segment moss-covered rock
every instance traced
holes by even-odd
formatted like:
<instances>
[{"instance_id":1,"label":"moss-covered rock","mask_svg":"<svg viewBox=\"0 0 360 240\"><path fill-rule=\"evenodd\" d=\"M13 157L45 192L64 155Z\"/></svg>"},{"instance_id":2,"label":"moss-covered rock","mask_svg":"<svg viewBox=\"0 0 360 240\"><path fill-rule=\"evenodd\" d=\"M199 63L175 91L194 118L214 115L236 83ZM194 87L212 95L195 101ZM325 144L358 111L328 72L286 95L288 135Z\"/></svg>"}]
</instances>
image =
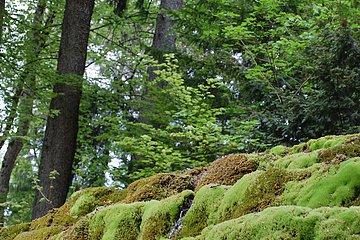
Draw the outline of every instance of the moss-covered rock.
<instances>
[{"instance_id":1,"label":"moss-covered rock","mask_svg":"<svg viewBox=\"0 0 360 240\"><path fill-rule=\"evenodd\" d=\"M275 240L284 239L316 239L320 240L337 239L360 239L360 207L344 208L335 207L333 208L324 208L314 209L296 206L282 206L269 208L259 213L249 214L236 219L231 220L215 225L210 226L203 230L202 234L194 238L187 239L206 240L223 240L254 239L252 240L263 239Z\"/></svg>"},{"instance_id":2,"label":"moss-covered rock","mask_svg":"<svg viewBox=\"0 0 360 240\"><path fill-rule=\"evenodd\" d=\"M63 228L61 227L57 227L53 226L51 227L47 227L25 232L19 234L14 238L12 239L17 240L41 240L48 239L53 236L57 234L63 230Z\"/></svg>"},{"instance_id":3,"label":"moss-covered rock","mask_svg":"<svg viewBox=\"0 0 360 240\"><path fill-rule=\"evenodd\" d=\"M175 239L179 239L183 237L186 237L199 235L204 228L216 222L217 222L217 216L216 214L219 207L226 191L229 187L221 186L214 186L206 185L197 192L193 201L193 204L190 209L186 214L184 218L182 223L182 227L175 237Z\"/></svg>"},{"instance_id":4,"label":"moss-covered rock","mask_svg":"<svg viewBox=\"0 0 360 240\"><path fill-rule=\"evenodd\" d=\"M319 161L327 163L338 164L350 158L356 157L360 157L360 139L356 139L356 140L348 142L347 143L328 148L324 149L322 149L319 153Z\"/></svg>"},{"instance_id":5,"label":"moss-covered rock","mask_svg":"<svg viewBox=\"0 0 360 240\"><path fill-rule=\"evenodd\" d=\"M360 186L360 158L354 158L346 161L337 166L333 166L328 169L324 169L322 165L318 164L318 169L314 169L311 177L303 181L293 181L286 186L286 190L283 196L287 204L311 207L314 208L324 206L341 206L345 205L358 197Z\"/></svg>"},{"instance_id":6,"label":"moss-covered rock","mask_svg":"<svg viewBox=\"0 0 360 240\"><path fill-rule=\"evenodd\" d=\"M19 224L0 228L0 239L5 240L12 240L20 233L28 231L30 228L30 223L21 223L23 224Z\"/></svg>"},{"instance_id":7,"label":"moss-covered rock","mask_svg":"<svg viewBox=\"0 0 360 240\"><path fill-rule=\"evenodd\" d=\"M45 216L32 222L3 228L0 229L0 239L8 240L13 239L87 240L97 239L142 240L168 239L170 235L177 240L204 239L208 240L217 239L360 239L360 207L353 207L360 205L360 134L342 136L329 136L309 141L292 147L278 146L264 153L256 154L236 154L220 158L207 167L193 169L180 173L160 174L133 182L125 191L108 188L91 188L74 193L63 207L52 210Z\"/></svg>"},{"instance_id":8,"label":"moss-covered rock","mask_svg":"<svg viewBox=\"0 0 360 240\"><path fill-rule=\"evenodd\" d=\"M274 154L277 155L282 156L286 155L289 151L289 148L285 146L281 145L277 146L276 146L270 149L269 152L270 154Z\"/></svg>"},{"instance_id":9,"label":"moss-covered rock","mask_svg":"<svg viewBox=\"0 0 360 240\"><path fill-rule=\"evenodd\" d=\"M30 230L35 230L40 229L46 227L56 226L60 226L64 227L72 225L78 221L79 217L84 216L94 210L96 207L109 205L118 202L122 201L126 195L126 191L114 189L106 187L99 187L97 188L91 188L79 191L73 194L69 200L60 208L51 210L48 214L41 218L34 220L30 225Z\"/></svg>"},{"instance_id":10,"label":"moss-covered rock","mask_svg":"<svg viewBox=\"0 0 360 240\"><path fill-rule=\"evenodd\" d=\"M99 239L106 240L121 239L136 240L138 235L139 235L142 216L144 209L145 203L133 203L131 204L115 204L100 210L93 215L89 217L88 222L88 234L90 239Z\"/></svg>"},{"instance_id":11,"label":"moss-covered rock","mask_svg":"<svg viewBox=\"0 0 360 240\"><path fill-rule=\"evenodd\" d=\"M236 183L240 178L246 174L256 171L258 164L255 160L255 157L251 155L241 154L234 154L219 159L215 161L208 167L206 172L205 172L200 175L200 179L195 189L200 189L203 185L211 184L232 185Z\"/></svg>"},{"instance_id":12,"label":"moss-covered rock","mask_svg":"<svg viewBox=\"0 0 360 240\"><path fill-rule=\"evenodd\" d=\"M316 152L311 152L307 153L303 152L293 154L285 156L275 161L273 165L275 167L286 169L301 169L306 168L311 166L319 161L318 152L314 151Z\"/></svg>"},{"instance_id":13,"label":"moss-covered rock","mask_svg":"<svg viewBox=\"0 0 360 240\"><path fill-rule=\"evenodd\" d=\"M321 149L333 147L341 145L345 143L354 141L355 140L360 138L360 134L353 134L351 135L341 135L337 136L335 135L322 137L318 139L312 139L305 143L302 143L294 146L289 149L288 152L289 153L309 152L314 151Z\"/></svg>"},{"instance_id":14,"label":"moss-covered rock","mask_svg":"<svg viewBox=\"0 0 360 240\"><path fill-rule=\"evenodd\" d=\"M127 190L127 196L124 202L128 203L140 201L159 200L163 199L176 194L180 193L185 190L193 190L195 187L196 178L193 175L184 173L185 174L158 174L147 178L141 179L130 184Z\"/></svg>"},{"instance_id":15,"label":"moss-covered rock","mask_svg":"<svg viewBox=\"0 0 360 240\"><path fill-rule=\"evenodd\" d=\"M183 208L184 204L186 204L188 200L194 198L193 192L188 190L174 196L168 198L159 202L157 201L152 201L146 204L145 207L140 228L139 240L153 240L158 239L161 237L168 237L172 228L173 228L177 221Z\"/></svg>"},{"instance_id":16,"label":"moss-covered rock","mask_svg":"<svg viewBox=\"0 0 360 240\"><path fill-rule=\"evenodd\" d=\"M249 213L261 211L267 207L274 205L281 204L280 197L284 189L284 185L289 181L297 177L295 173L280 169L270 169L261 173L253 174L245 183L244 188L240 189L239 197L234 196L233 199L236 199L236 201L232 201L232 205L226 205L231 202L231 200L221 205L229 207L225 210L222 210L219 217L221 221L238 217ZM230 190L229 193L234 194Z\"/></svg>"}]
</instances>

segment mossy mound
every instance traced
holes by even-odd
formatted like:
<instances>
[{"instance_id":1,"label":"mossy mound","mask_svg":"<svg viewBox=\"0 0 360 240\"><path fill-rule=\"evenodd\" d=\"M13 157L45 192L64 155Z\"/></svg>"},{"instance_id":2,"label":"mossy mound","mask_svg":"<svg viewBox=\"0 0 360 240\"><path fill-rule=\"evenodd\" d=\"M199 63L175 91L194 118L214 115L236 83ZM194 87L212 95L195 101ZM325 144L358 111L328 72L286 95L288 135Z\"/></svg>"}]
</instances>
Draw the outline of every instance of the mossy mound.
<instances>
[{"instance_id":1,"label":"mossy mound","mask_svg":"<svg viewBox=\"0 0 360 240\"><path fill-rule=\"evenodd\" d=\"M184 217L181 230L176 234L175 239L179 239L184 236L194 236L199 235L204 228L208 226L217 222L217 216L216 214L219 207L226 191L227 191L227 187L221 186L210 186L208 185L201 188L196 194L192 206Z\"/></svg>"},{"instance_id":2,"label":"mossy mound","mask_svg":"<svg viewBox=\"0 0 360 240\"><path fill-rule=\"evenodd\" d=\"M256 154L236 154L221 158L204 168L198 168L179 173L160 174L133 182L125 191L108 188L91 188L74 193L64 206L49 212L46 216L32 222L8 227L0 229L0 239L8 240L13 239L89 240L106 239L142 240L169 239L170 235L176 240L225 239L360 239L360 207L354 207L360 205L360 134L343 136L328 136L291 147L278 146L264 153Z\"/></svg>"},{"instance_id":3,"label":"mossy mound","mask_svg":"<svg viewBox=\"0 0 360 240\"><path fill-rule=\"evenodd\" d=\"M200 235L195 238L186 238L189 240L218 240L263 239L275 240L286 239L316 239L320 240L356 239L360 239L360 207L344 208L337 207L331 208L322 208L314 209L296 206L282 206L269 208L259 213L249 214L245 216L208 227Z\"/></svg>"},{"instance_id":4,"label":"mossy mound","mask_svg":"<svg viewBox=\"0 0 360 240\"><path fill-rule=\"evenodd\" d=\"M232 185L236 183L240 178L246 174L256 171L258 165L255 159L252 155L240 154L234 154L219 159L210 164L206 171L200 175L200 179L196 187L198 189L205 185L209 184Z\"/></svg>"},{"instance_id":5,"label":"mossy mound","mask_svg":"<svg viewBox=\"0 0 360 240\"><path fill-rule=\"evenodd\" d=\"M120 190L104 187L99 187L97 188L91 188L82 190L74 193L66 203L62 206L60 208L51 210L48 214L41 218L35 220L30 223L21 224L7 227L0 229L0 239L3 240L24 239L49 239L53 235L54 235L77 223L81 217L95 210L97 207L110 205L123 200L126 196L126 190ZM46 238L44 236L46 232Z\"/></svg>"},{"instance_id":6,"label":"mossy mound","mask_svg":"<svg viewBox=\"0 0 360 240\"><path fill-rule=\"evenodd\" d=\"M185 174L158 174L151 177L146 178L138 180L129 185L127 189L127 196L124 202L129 203L140 201L160 200L181 192L185 190L194 190L195 186L196 179L193 175L184 173Z\"/></svg>"},{"instance_id":7,"label":"mossy mound","mask_svg":"<svg viewBox=\"0 0 360 240\"><path fill-rule=\"evenodd\" d=\"M14 238L14 240L20 240L39 239L48 239L53 236L64 230L62 227L45 227L39 229L21 233Z\"/></svg>"},{"instance_id":8,"label":"mossy mound","mask_svg":"<svg viewBox=\"0 0 360 240\"><path fill-rule=\"evenodd\" d=\"M317 169L314 168L312 176L305 180L292 182L287 185L287 189L283 196L285 203L302 206L306 206L314 208L324 206L344 206L356 199L359 193L360 185L360 157L356 158L353 158L346 161L337 166L333 166L329 169L324 169L322 165L319 164Z\"/></svg>"},{"instance_id":9,"label":"mossy mound","mask_svg":"<svg viewBox=\"0 0 360 240\"><path fill-rule=\"evenodd\" d=\"M172 196L161 201L154 200L146 202L139 202L127 204L119 203L99 209L89 214L75 225L71 230L66 230L52 237L52 239L98 239L109 240L118 239L135 240L139 239L146 240L153 240L169 236L170 231L176 222L183 206L186 202L194 196L192 191L186 190L179 194Z\"/></svg>"},{"instance_id":10,"label":"mossy mound","mask_svg":"<svg viewBox=\"0 0 360 240\"><path fill-rule=\"evenodd\" d=\"M6 227L1 228L0 231L0 239L8 240L12 240L13 239L18 235L23 232L29 231L30 225L30 223L21 223L23 224L18 224Z\"/></svg>"}]
</instances>

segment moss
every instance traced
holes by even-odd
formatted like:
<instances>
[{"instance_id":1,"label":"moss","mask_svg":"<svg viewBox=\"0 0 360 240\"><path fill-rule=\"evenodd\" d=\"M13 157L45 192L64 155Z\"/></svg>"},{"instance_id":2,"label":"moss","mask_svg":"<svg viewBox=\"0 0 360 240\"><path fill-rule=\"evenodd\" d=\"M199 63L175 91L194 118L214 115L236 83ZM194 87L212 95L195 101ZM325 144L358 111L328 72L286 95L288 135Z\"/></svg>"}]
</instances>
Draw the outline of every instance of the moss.
<instances>
[{"instance_id":1,"label":"moss","mask_svg":"<svg viewBox=\"0 0 360 240\"><path fill-rule=\"evenodd\" d=\"M30 240L28 239L35 240L40 240L49 239L50 237L55 235L62 231L64 229L61 227L45 227L47 228L42 228L35 230L30 231L28 232L24 232L18 235L13 239L16 240Z\"/></svg>"},{"instance_id":2,"label":"moss","mask_svg":"<svg viewBox=\"0 0 360 240\"><path fill-rule=\"evenodd\" d=\"M242 178L232 187L225 193L223 198L220 203L220 205L216 214L215 218L210 220L210 223L216 223L220 222L220 219L231 218L231 216L240 216L242 213L237 213L240 207L245 203L246 199L246 192L249 187L254 184L257 179L263 172L257 171L246 175Z\"/></svg>"},{"instance_id":3,"label":"moss","mask_svg":"<svg viewBox=\"0 0 360 240\"><path fill-rule=\"evenodd\" d=\"M204 239L218 240L225 239L229 240L242 239L308 239L359 239L360 208L328 208L312 209L304 207L292 206L271 207L259 213L249 214L242 217L221 223L217 225L206 228L196 239Z\"/></svg>"},{"instance_id":4,"label":"moss","mask_svg":"<svg viewBox=\"0 0 360 240\"><path fill-rule=\"evenodd\" d=\"M215 161L207 168L207 172L204 174L195 189L199 189L206 184L210 184L233 185L244 175L254 171L257 169L258 165L255 160L247 155L243 154L233 154L235 155L230 155L219 159Z\"/></svg>"},{"instance_id":5,"label":"moss","mask_svg":"<svg viewBox=\"0 0 360 240\"><path fill-rule=\"evenodd\" d=\"M141 203L123 204L118 203L104 208L97 211L94 215L89 218L88 234L90 239L97 239L108 240L119 239L136 240L140 230L140 225L145 203Z\"/></svg>"},{"instance_id":6,"label":"moss","mask_svg":"<svg viewBox=\"0 0 360 240\"><path fill-rule=\"evenodd\" d=\"M340 164L338 168L334 166L325 172L320 167L317 171L313 171L313 175L308 179L302 182L291 182L286 187L287 189L283 197L286 203L295 205L312 207L312 208L324 206L338 206L345 205L355 199L358 195L358 189L360 189L360 158L354 158Z\"/></svg>"},{"instance_id":7,"label":"moss","mask_svg":"<svg viewBox=\"0 0 360 240\"><path fill-rule=\"evenodd\" d=\"M127 190L127 196L124 202L128 203L140 201L160 200L175 194L180 193L185 190L193 190L195 180L193 176L188 174L158 174L151 177L141 179L130 184Z\"/></svg>"},{"instance_id":8,"label":"moss","mask_svg":"<svg viewBox=\"0 0 360 240\"><path fill-rule=\"evenodd\" d=\"M62 206L60 208L51 210L50 212L43 217L35 220L31 222L30 230L34 230L46 227L55 226L70 226L77 222L79 216L83 216L92 211L97 207L109 205L117 201L123 200L125 196L124 191L106 187L99 187L95 188L90 188L76 192L72 195L68 201Z\"/></svg>"},{"instance_id":9,"label":"moss","mask_svg":"<svg viewBox=\"0 0 360 240\"><path fill-rule=\"evenodd\" d=\"M308 148L310 151L314 151L319 149L333 147L342 144L348 140L344 137L334 136L327 136L318 139L314 139L310 140L307 142Z\"/></svg>"},{"instance_id":10,"label":"moss","mask_svg":"<svg viewBox=\"0 0 360 240\"><path fill-rule=\"evenodd\" d=\"M161 237L168 237L172 228L173 228L179 217L180 212L189 199L193 199L193 191L188 190L181 193L168 198L161 201L151 201L146 204L140 228L139 240L153 240L158 239Z\"/></svg>"},{"instance_id":11,"label":"moss","mask_svg":"<svg viewBox=\"0 0 360 240\"><path fill-rule=\"evenodd\" d=\"M239 209L241 209L240 213L244 214L257 211L260 211L269 206L275 201L277 196L281 195L283 191L283 187L285 183L293 178L292 173L279 169L270 169L259 175L257 179L246 189L244 202Z\"/></svg>"},{"instance_id":12,"label":"moss","mask_svg":"<svg viewBox=\"0 0 360 240\"><path fill-rule=\"evenodd\" d=\"M292 153L306 152L308 148L308 147L307 143L300 143L300 144L292 146L289 150L289 153L291 153L294 154Z\"/></svg>"},{"instance_id":13,"label":"moss","mask_svg":"<svg viewBox=\"0 0 360 240\"><path fill-rule=\"evenodd\" d=\"M181 229L176 236L175 239L179 239L183 237L194 236L199 235L202 230L213 222L218 208L222 199L227 188L223 186L212 186L206 185L199 190L196 194L194 199L193 204L190 209L186 214L183 220Z\"/></svg>"},{"instance_id":14,"label":"moss","mask_svg":"<svg viewBox=\"0 0 360 240\"><path fill-rule=\"evenodd\" d=\"M281 145L277 146L276 146L270 149L269 153L271 154L280 155L278 156L283 156L288 153L289 149L288 147Z\"/></svg>"},{"instance_id":15,"label":"moss","mask_svg":"<svg viewBox=\"0 0 360 240\"><path fill-rule=\"evenodd\" d=\"M360 138L360 134L353 134L351 135L331 136L327 136L316 139L312 139L305 143L303 143L294 146L289 149L289 153L295 153L304 152L315 151L320 149L333 147L346 143L354 141Z\"/></svg>"},{"instance_id":16,"label":"moss","mask_svg":"<svg viewBox=\"0 0 360 240\"><path fill-rule=\"evenodd\" d=\"M360 134L343 136L328 136L289 148L278 146L265 153L257 154L241 154L231 155L217 160L208 167L189 170L182 173L160 174L132 183L126 191L107 188L94 188L82 190L72 195L65 205L51 211L45 216L30 223L0 229L0 239L40 239L63 240L114 239L147 239L167 239L184 205L194 194L191 190L197 189L193 204L183 219L182 228L174 238L179 239L334 239L359 239L359 208L340 208L336 206L347 206L360 205ZM282 207L273 207L279 205L289 205ZM326 206L330 208L313 209Z\"/></svg>"},{"instance_id":17,"label":"moss","mask_svg":"<svg viewBox=\"0 0 360 240\"><path fill-rule=\"evenodd\" d=\"M286 169L300 169L309 167L318 162L318 153L316 152L305 153L301 152L301 153L292 154L279 159L274 162L273 166L280 168Z\"/></svg>"},{"instance_id":18,"label":"moss","mask_svg":"<svg viewBox=\"0 0 360 240\"><path fill-rule=\"evenodd\" d=\"M324 149L321 150L319 154L319 158L321 162L332 163L333 163L337 164L350 158L356 157L360 157L360 140L355 140L357 141L352 141L345 144L335 146L330 148Z\"/></svg>"},{"instance_id":19,"label":"moss","mask_svg":"<svg viewBox=\"0 0 360 240\"><path fill-rule=\"evenodd\" d=\"M89 228L89 217L83 217L73 226L66 227L65 230L51 237L49 240L88 240L89 238L89 232L88 234Z\"/></svg>"},{"instance_id":20,"label":"moss","mask_svg":"<svg viewBox=\"0 0 360 240\"><path fill-rule=\"evenodd\" d=\"M6 227L0 228L0 239L5 240L13 240L16 236L22 232L28 231L30 227L30 223L21 223L23 224L19 224Z\"/></svg>"},{"instance_id":21,"label":"moss","mask_svg":"<svg viewBox=\"0 0 360 240\"><path fill-rule=\"evenodd\" d=\"M70 215L73 216L82 216L90 212L95 209L96 203L96 198L91 194L87 194L80 196L74 205L74 206L71 207L70 211Z\"/></svg>"},{"instance_id":22,"label":"moss","mask_svg":"<svg viewBox=\"0 0 360 240\"><path fill-rule=\"evenodd\" d=\"M70 209L70 215L78 217L83 216L93 211L96 207L109 205L114 203L121 202L126 196L126 191L105 187L97 187L95 188L89 188L75 193L72 197L73 203Z\"/></svg>"}]
</instances>

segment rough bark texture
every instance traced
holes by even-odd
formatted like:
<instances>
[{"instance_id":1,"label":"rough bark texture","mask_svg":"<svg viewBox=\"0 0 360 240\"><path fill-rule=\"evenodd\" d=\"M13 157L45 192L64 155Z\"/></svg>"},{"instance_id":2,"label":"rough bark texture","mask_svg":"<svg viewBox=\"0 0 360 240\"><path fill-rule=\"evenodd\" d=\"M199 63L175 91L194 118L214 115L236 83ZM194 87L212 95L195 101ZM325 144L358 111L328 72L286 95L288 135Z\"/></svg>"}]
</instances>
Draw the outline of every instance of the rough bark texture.
<instances>
[{"instance_id":1,"label":"rough bark texture","mask_svg":"<svg viewBox=\"0 0 360 240\"><path fill-rule=\"evenodd\" d=\"M81 94L82 75L84 73L91 17L94 5L94 0L67 0L66 2L64 19L62 29L60 50L58 63L59 81L54 87L54 91L57 95L51 100L50 109L59 111L58 116L48 116L41 157L41 161L39 169L39 188L36 193L32 217L33 219L38 218L46 214L50 209L61 206L65 202L72 176L72 168L76 147L76 140L78 128L78 119ZM55 171L54 179L51 176Z\"/></svg>"},{"instance_id":2,"label":"rough bark texture","mask_svg":"<svg viewBox=\"0 0 360 240\"><path fill-rule=\"evenodd\" d=\"M150 53L159 63L164 62L163 54L173 52L175 49L176 36L173 32L173 28L176 22L167 15L166 16L166 11L175 11L179 9L183 6L183 0L162 0L160 6L161 12L157 17L156 21L155 32L151 48ZM145 88L144 92L142 94L142 105L139 110L140 114L139 115L138 122L148 124L157 125L151 118L148 113L154 114L154 110L152 106L153 105L149 99L152 99L149 95L148 89ZM155 71L159 69L156 67L150 67L147 69L148 75L148 80L149 82L153 81L156 77ZM135 162L142 157L138 156L133 156ZM164 87L164 83L158 83L158 87L160 88Z\"/></svg>"},{"instance_id":3,"label":"rough bark texture","mask_svg":"<svg viewBox=\"0 0 360 240\"><path fill-rule=\"evenodd\" d=\"M14 120L16 116L17 109L19 102L20 97L23 91L23 82L18 82L17 86L15 86L15 93L12 97L11 101L10 110L6 118L5 126L3 130L2 128L2 133L0 143L0 149L4 146L5 142L9 135L10 131L11 130L13 126Z\"/></svg>"},{"instance_id":4,"label":"rough bark texture","mask_svg":"<svg viewBox=\"0 0 360 240\"><path fill-rule=\"evenodd\" d=\"M170 52L175 50L175 46L176 36L173 32L173 28L175 23L176 22L164 13L160 13L157 17L156 21L156 25L155 32L151 49L151 53L159 62L163 62L163 54ZM169 11L174 11L180 9L183 5L183 0L162 0L160 7L162 10ZM154 72L155 68L149 68L148 72L149 74L149 80L153 80L156 76Z\"/></svg>"},{"instance_id":5,"label":"rough bark texture","mask_svg":"<svg viewBox=\"0 0 360 240\"><path fill-rule=\"evenodd\" d=\"M5 9L5 0L0 0L0 45L2 44L3 34L4 19Z\"/></svg>"},{"instance_id":6,"label":"rough bark texture","mask_svg":"<svg viewBox=\"0 0 360 240\"><path fill-rule=\"evenodd\" d=\"M1 146L8 135L12 125L17 111L19 114L19 121L17 128L16 136L11 139L3 160L0 172L0 226L2 226L4 222L4 211L5 207L2 205L6 202L9 189L9 183L12 171L16 160L24 144L22 137L26 136L28 132L31 120L34 97L33 91L35 87L36 75L33 62L38 58L41 51L45 46L48 33L40 31L45 27L52 22L54 15L50 14L44 26L43 23L46 7L46 1L39 1L35 14L32 26L31 38L28 43L29 48L26 54L26 58L28 63L21 75L12 104L11 110L7 120L7 124L5 128L4 137L1 142ZM20 98L22 103L18 106ZM24 83L26 86L24 89Z\"/></svg>"}]
</instances>

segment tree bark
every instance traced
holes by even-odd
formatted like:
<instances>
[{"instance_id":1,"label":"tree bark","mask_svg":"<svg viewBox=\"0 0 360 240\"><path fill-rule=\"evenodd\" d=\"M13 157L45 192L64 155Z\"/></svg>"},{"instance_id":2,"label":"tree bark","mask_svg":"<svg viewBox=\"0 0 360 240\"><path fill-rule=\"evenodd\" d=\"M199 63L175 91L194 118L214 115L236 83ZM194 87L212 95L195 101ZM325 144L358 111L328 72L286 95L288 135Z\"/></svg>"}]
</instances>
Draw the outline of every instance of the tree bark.
<instances>
[{"instance_id":1,"label":"tree bark","mask_svg":"<svg viewBox=\"0 0 360 240\"><path fill-rule=\"evenodd\" d=\"M172 19L165 13L161 13L157 16L156 23L155 32L151 49L150 53L154 58L160 62L164 62L163 54L171 52L175 50L176 34L173 33L173 28L176 22ZM160 10L171 11L175 11L180 9L183 5L183 0L162 0L160 6ZM156 78L156 75L153 71L157 69L151 67L148 69L149 79L150 81Z\"/></svg>"},{"instance_id":2,"label":"tree bark","mask_svg":"<svg viewBox=\"0 0 360 240\"><path fill-rule=\"evenodd\" d=\"M159 13L156 20L155 33L153 39L152 45L150 50L150 54L160 63L164 62L164 54L174 52L175 50L176 34L173 32L176 21L166 14L166 11L175 11L180 9L183 5L183 0L161 0L160 6L160 10L165 12ZM141 104L137 110L139 111L139 115L136 122L147 124L156 127L160 127L159 122L152 116L156 116L156 110L152 101L153 97L146 86L141 95ZM139 166L135 163L144 157L138 154L133 154L127 166L129 172L136 170ZM147 71L148 75L148 82L152 82L157 76L154 72L160 68L156 67L148 67ZM163 82L159 82L155 87L163 88L167 84Z\"/></svg>"},{"instance_id":3,"label":"tree bark","mask_svg":"<svg viewBox=\"0 0 360 240\"><path fill-rule=\"evenodd\" d=\"M32 26L31 37L28 43L29 47L26 54L27 63L25 68L21 75L12 104L12 105L5 129L4 137L1 141L1 146L2 146L12 127L16 112L19 112L19 118L18 129L15 137L11 139L3 160L0 172L0 226L3 226L4 222L4 212L5 206L3 206L6 202L9 189L9 183L12 171L16 160L23 146L23 137L27 136L31 120L34 97L34 93L33 93L36 83L36 75L33 62L39 57L40 53L45 46L45 45L49 31L45 32L42 32L42 28L47 28L54 18L54 14L50 13L49 17L45 23L43 23L46 7L46 1L39 0L37 6ZM22 103L18 107L20 98Z\"/></svg>"},{"instance_id":4,"label":"tree bark","mask_svg":"<svg viewBox=\"0 0 360 240\"><path fill-rule=\"evenodd\" d=\"M20 97L23 91L23 85L24 85L22 81L19 81L17 85L15 87L15 92L11 100L12 100L11 103L9 112L6 118L5 126L2 132L0 143L0 150L4 145L6 140L9 136L9 134L13 126L14 121L16 116L18 106Z\"/></svg>"},{"instance_id":5,"label":"tree bark","mask_svg":"<svg viewBox=\"0 0 360 240\"><path fill-rule=\"evenodd\" d=\"M5 7L5 0L0 0L0 45L2 44L3 40L2 41L3 37L3 29L4 23Z\"/></svg>"},{"instance_id":6,"label":"tree bark","mask_svg":"<svg viewBox=\"0 0 360 240\"><path fill-rule=\"evenodd\" d=\"M60 207L66 200L67 195L72 178L72 165L74 160L78 127L79 107L81 95L82 76L84 74L90 25L94 4L94 0L67 0L65 8L57 70L59 74L59 82L55 84L54 89L56 96L51 100L50 111L59 111L58 116L48 116L39 169L39 187L36 191L36 195L33 209L32 218L38 218L46 214L52 208Z\"/></svg>"},{"instance_id":7,"label":"tree bark","mask_svg":"<svg viewBox=\"0 0 360 240\"><path fill-rule=\"evenodd\" d=\"M160 10L165 12L161 13L157 16L155 29L155 33L153 39L152 45L150 50L150 54L160 63L164 62L163 54L175 51L176 34L173 33L173 28L176 23L176 21L170 18L170 16L166 15L166 11L175 11L180 9L183 5L183 0L162 0L160 6ZM143 88L145 89L141 95L142 102L142 106L139 106L139 113L138 122L142 123L149 124L156 126L156 124L147 113L151 113L153 114L155 110L152 106L153 105L149 99L153 98L149 93L147 88ZM155 71L159 69L156 67L150 67L147 69L148 75L148 80L149 82L153 81L156 77ZM157 86L162 89L165 85L165 83L160 82ZM141 157L137 156L133 156L135 162Z\"/></svg>"}]
</instances>

